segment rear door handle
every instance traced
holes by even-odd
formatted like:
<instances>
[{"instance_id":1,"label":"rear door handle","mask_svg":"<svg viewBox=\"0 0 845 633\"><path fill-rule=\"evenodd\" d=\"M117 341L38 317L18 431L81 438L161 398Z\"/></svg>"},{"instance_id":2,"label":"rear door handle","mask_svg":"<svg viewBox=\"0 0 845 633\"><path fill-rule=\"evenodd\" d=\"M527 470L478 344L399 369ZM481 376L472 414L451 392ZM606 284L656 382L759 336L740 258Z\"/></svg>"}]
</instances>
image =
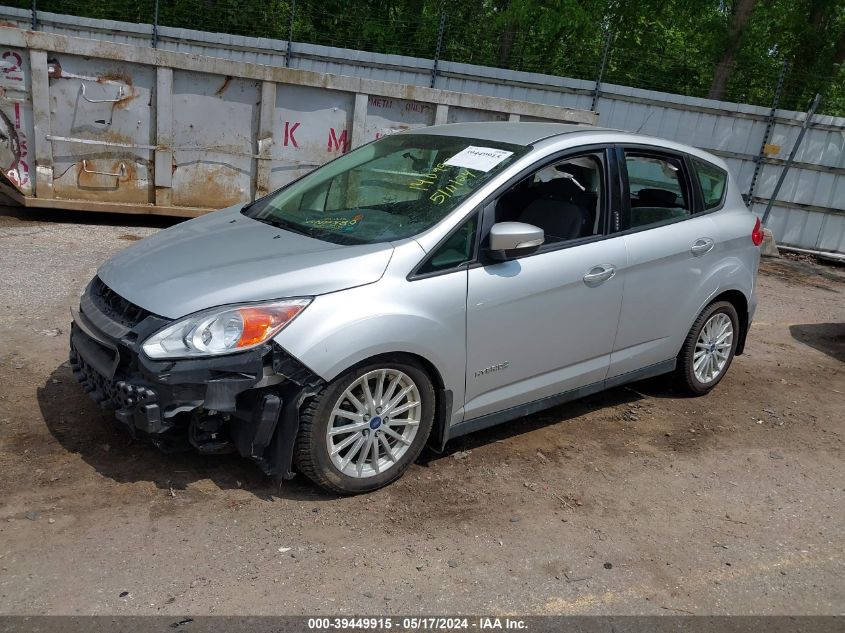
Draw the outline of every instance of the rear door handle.
<instances>
[{"instance_id":1,"label":"rear door handle","mask_svg":"<svg viewBox=\"0 0 845 633\"><path fill-rule=\"evenodd\" d=\"M709 238L698 238L692 245L690 249L691 253L696 257L701 256L707 253L713 249L715 243L713 239Z\"/></svg>"},{"instance_id":2,"label":"rear door handle","mask_svg":"<svg viewBox=\"0 0 845 633\"><path fill-rule=\"evenodd\" d=\"M616 271L614 266L611 264L603 264L592 267L583 277L584 283L588 285L596 285L608 280L614 276Z\"/></svg>"}]
</instances>

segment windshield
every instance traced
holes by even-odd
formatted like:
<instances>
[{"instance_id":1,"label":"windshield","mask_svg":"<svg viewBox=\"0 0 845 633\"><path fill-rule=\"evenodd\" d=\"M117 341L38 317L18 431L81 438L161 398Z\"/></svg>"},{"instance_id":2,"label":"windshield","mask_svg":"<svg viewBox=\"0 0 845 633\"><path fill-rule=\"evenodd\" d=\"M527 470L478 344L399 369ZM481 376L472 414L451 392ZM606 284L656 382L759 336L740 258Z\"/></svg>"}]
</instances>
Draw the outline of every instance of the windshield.
<instances>
[{"instance_id":1,"label":"windshield","mask_svg":"<svg viewBox=\"0 0 845 633\"><path fill-rule=\"evenodd\" d=\"M360 244L392 241L416 235L435 225L496 173L527 151L528 147L460 137L418 134L403 134L384 138L362 147L314 171L288 186L246 207L243 211L245 215L281 228L339 244Z\"/></svg>"}]
</instances>

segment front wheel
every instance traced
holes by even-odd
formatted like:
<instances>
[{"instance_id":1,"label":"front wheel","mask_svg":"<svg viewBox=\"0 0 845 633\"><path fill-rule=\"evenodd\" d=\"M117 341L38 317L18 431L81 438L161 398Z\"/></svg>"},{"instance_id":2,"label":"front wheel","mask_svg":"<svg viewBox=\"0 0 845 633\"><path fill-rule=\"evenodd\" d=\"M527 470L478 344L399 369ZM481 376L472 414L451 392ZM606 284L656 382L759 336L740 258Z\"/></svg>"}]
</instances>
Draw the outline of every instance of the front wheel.
<instances>
[{"instance_id":1,"label":"front wheel","mask_svg":"<svg viewBox=\"0 0 845 633\"><path fill-rule=\"evenodd\" d=\"M435 392L431 380L421 367L404 359L400 361L387 360L349 370L326 386L304 409L300 417L300 428L296 443L295 458L300 471L323 488L340 494L354 494L376 490L396 480L418 456L426 442L433 423Z\"/></svg>"},{"instance_id":2,"label":"front wheel","mask_svg":"<svg viewBox=\"0 0 845 633\"><path fill-rule=\"evenodd\" d=\"M676 372L680 387L692 395L704 395L714 388L724 376L734 357L739 335L737 311L730 302L716 302L704 309L694 323L680 352Z\"/></svg>"}]
</instances>

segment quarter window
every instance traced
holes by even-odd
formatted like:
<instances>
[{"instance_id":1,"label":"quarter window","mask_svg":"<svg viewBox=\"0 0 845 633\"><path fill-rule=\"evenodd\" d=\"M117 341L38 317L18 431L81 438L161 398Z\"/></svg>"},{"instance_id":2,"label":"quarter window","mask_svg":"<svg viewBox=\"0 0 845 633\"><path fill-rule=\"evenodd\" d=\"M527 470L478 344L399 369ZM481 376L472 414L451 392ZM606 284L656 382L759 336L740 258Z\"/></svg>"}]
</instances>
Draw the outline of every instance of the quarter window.
<instances>
[{"instance_id":1,"label":"quarter window","mask_svg":"<svg viewBox=\"0 0 845 633\"><path fill-rule=\"evenodd\" d=\"M705 210L713 209L721 205L724 197L727 180L727 173L723 170L711 164L698 159L693 159L695 169L701 188Z\"/></svg>"},{"instance_id":2,"label":"quarter window","mask_svg":"<svg viewBox=\"0 0 845 633\"><path fill-rule=\"evenodd\" d=\"M628 228L641 228L661 224L690 216L692 212L691 198L684 172L683 162L679 158L626 152L625 159L629 185L630 215Z\"/></svg>"},{"instance_id":3,"label":"quarter window","mask_svg":"<svg viewBox=\"0 0 845 633\"><path fill-rule=\"evenodd\" d=\"M453 269L473 259L475 248L478 214L476 213L440 245L423 265L418 269L417 274L421 275Z\"/></svg>"}]
</instances>

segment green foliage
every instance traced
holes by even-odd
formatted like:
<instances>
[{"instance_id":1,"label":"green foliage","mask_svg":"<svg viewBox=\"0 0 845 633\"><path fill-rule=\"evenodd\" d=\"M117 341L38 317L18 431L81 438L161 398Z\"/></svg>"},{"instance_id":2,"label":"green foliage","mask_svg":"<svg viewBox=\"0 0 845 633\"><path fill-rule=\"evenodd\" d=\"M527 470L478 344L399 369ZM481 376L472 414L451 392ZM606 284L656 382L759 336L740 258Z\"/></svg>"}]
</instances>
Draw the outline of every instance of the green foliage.
<instances>
[{"instance_id":1,"label":"green foliage","mask_svg":"<svg viewBox=\"0 0 845 633\"><path fill-rule=\"evenodd\" d=\"M293 24L293 41L428 58L435 56L441 13L446 12L441 59L593 80L597 79L606 35L611 32L611 46L603 80L607 82L706 98L717 66L728 45L737 0L431 0L296 0ZM790 60L780 107L804 110L817 90L823 93L823 112L845 115L845 0L757 0L728 69L726 100L769 106L782 62ZM159 0L159 25L253 36L288 39L293 0ZM37 0L37 10L135 22L152 22L156 0ZM29 9L31 2L18 0L11 4Z\"/></svg>"},{"instance_id":2,"label":"green foliage","mask_svg":"<svg viewBox=\"0 0 845 633\"><path fill-rule=\"evenodd\" d=\"M734 78L734 92L740 99L749 93L751 99L759 99L766 89L762 84L766 76L776 76L782 59L790 60L790 69L784 85L783 107L805 110L816 92L821 92L824 98L822 110L831 113L845 114L845 103L842 96L845 77L842 72L842 65L845 60L845 3L841 0L769 0L765 2L758 2L738 62L739 71Z\"/></svg>"}]
</instances>

